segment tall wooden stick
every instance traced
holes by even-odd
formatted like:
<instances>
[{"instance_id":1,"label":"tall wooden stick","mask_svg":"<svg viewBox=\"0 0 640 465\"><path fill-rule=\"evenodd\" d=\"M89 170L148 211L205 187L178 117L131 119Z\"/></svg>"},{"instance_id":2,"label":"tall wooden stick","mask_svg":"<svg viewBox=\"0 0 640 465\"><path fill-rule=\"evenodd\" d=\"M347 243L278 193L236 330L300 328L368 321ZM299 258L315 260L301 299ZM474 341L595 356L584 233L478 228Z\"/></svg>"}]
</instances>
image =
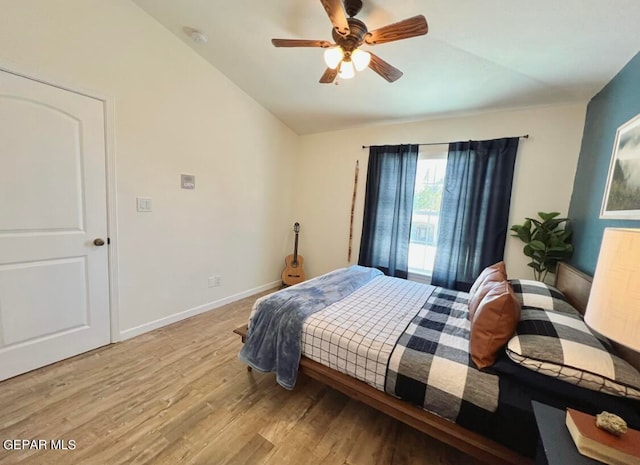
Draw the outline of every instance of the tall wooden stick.
<instances>
[{"instance_id":1,"label":"tall wooden stick","mask_svg":"<svg viewBox=\"0 0 640 465\"><path fill-rule=\"evenodd\" d=\"M358 178L359 168L359 160L357 160L356 163L355 171L354 186L352 200L350 218L349 246L348 247L348 262L351 263L352 253L353 227L355 205L357 189Z\"/></svg>"}]
</instances>

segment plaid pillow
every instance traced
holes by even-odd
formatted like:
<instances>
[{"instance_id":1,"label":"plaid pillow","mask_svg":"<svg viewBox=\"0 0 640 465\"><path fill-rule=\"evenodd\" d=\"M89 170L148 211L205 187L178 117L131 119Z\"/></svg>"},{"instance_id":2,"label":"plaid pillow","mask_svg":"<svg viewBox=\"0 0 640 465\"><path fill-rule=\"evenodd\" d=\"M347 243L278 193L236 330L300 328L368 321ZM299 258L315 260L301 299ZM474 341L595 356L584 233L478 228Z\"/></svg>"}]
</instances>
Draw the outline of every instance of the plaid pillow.
<instances>
[{"instance_id":1,"label":"plaid pillow","mask_svg":"<svg viewBox=\"0 0 640 465\"><path fill-rule=\"evenodd\" d=\"M531 370L592 390L622 397L640 399L640 373L625 361L612 353L608 344L595 337L580 317L572 314L528 308L523 308L515 336L508 342L506 352L513 361Z\"/></svg>"},{"instance_id":2,"label":"plaid pillow","mask_svg":"<svg viewBox=\"0 0 640 465\"><path fill-rule=\"evenodd\" d=\"M578 316L579 312L572 306L567 301L563 293L554 287L538 281L521 279L509 280L517 299L519 300L522 307L529 307L556 311L573 314Z\"/></svg>"}]
</instances>

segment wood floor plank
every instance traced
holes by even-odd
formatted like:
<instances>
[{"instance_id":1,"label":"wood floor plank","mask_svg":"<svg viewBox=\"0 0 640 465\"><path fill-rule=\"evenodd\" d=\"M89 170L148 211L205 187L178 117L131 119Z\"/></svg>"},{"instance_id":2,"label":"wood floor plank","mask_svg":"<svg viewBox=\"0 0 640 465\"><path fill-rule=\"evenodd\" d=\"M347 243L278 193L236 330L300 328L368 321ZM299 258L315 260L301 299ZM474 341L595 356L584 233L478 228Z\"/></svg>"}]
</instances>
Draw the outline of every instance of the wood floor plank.
<instances>
[{"instance_id":1,"label":"wood floor plank","mask_svg":"<svg viewBox=\"0 0 640 465\"><path fill-rule=\"evenodd\" d=\"M260 463L267 457L274 447L272 443L259 434L254 434L251 438L237 453L220 464L223 465L255 465Z\"/></svg>"},{"instance_id":2,"label":"wood floor plank","mask_svg":"<svg viewBox=\"0 0 640 465\"><path fill-rule=\"evenodd\" d=\"M173 465L177 464L254 465L392 465L479 464L475 460L305 376L300 377L294 390L288 391L278 386L273 375L251 372L236 358L242 344L232 330L246 322L256 295L152 332L63 361L0 383L0 439L55 439L76 440L76 450L0 450L0 465L58 464L63 465Z\"/></svg>"},{"instance_id":3,"label":"wood floor plank","mask_svg":"<svg viewBox=\"0 0 640 465\"><path fill-rule=\"evenodd\" d=\"M381 465L390 463L393 457L393 453L395 448L395 438L397 422L388 417L377 415L377 412L368 428L362 429L355 442L355 446L351 450L346 460L351 464L356 465Z\"/></svg>"}]
</instances>

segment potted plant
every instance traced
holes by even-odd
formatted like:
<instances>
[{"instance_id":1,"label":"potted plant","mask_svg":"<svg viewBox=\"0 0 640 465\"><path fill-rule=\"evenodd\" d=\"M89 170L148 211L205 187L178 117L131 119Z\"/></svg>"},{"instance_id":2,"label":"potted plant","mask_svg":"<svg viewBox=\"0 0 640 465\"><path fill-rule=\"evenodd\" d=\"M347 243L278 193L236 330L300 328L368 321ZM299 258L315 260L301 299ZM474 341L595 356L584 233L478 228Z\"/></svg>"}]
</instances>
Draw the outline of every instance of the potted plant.
<instances>
[{"instance_id":1,"label":"potted plant","mask_svg":"<svg viewBox=\"0 0 640 465\"><path fill-rule=\"evenodd\" d=\"M574 251L571 242L572 231L567 218L558 218L560 212L537 212L540 219L526 218L524 223L520 225L514 225L509 229L514 232L513 236L521 239L525 244L523 253L532 260L527 265L532 268L535 280L544 281L550 271L555 274L558 262L571 258Z\"/></svg>"}]
</instances>

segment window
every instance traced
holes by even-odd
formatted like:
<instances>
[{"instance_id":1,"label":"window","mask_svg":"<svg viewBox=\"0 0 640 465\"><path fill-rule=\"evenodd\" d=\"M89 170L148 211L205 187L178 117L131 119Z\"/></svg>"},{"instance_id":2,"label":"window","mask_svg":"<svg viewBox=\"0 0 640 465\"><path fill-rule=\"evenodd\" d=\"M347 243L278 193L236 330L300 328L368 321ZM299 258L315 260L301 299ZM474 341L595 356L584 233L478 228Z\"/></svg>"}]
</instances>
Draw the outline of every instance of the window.
<instances>
[{"instance_id":1,"label":"window","mask_svg":"<svg viewBox=\"0 0 640 465\"><path fill-rule=\"evenodd\" d=\"M415 189L410 242L409 249L409 272L416 275L428 276L432 274L436 248L438 225L447 159L447 155L442 146L426 146L421 148L418 160Z\"/></svg>"}]
</instances>

